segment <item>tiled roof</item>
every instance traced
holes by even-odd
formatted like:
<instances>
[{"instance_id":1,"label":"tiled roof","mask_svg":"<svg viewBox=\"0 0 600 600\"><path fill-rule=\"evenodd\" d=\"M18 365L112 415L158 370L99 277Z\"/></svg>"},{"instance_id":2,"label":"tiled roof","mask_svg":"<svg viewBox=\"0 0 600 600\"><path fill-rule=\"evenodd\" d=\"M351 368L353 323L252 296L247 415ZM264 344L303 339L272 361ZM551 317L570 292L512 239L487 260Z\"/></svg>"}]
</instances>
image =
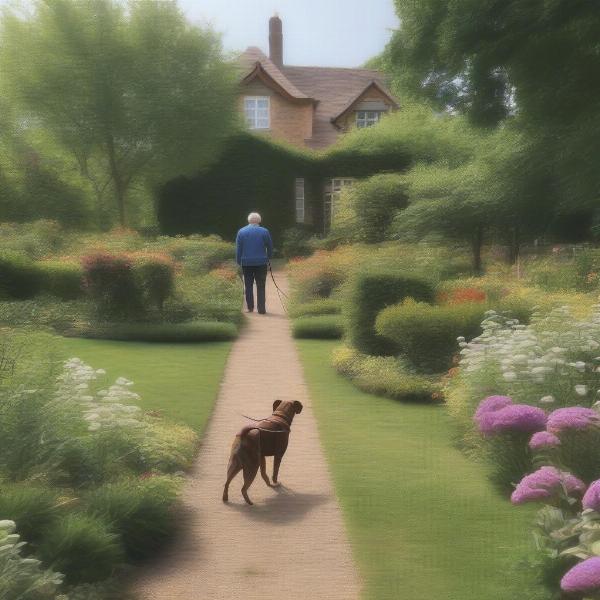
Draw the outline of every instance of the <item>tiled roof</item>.
<instances>
[{"instance_id":1,"label":"tiled roof","mask_svg":"<svg viewBox=\"0 0 600 600\"><path fill-rule=\"evenodd\" d=\"M384 76L377 70L357 68L284 66L279 69L258 47L249 47L240 57L239 61L245 77L260 63L267 74L290 95L299 99L312 99L316 101L313 129L313 137L307 141L308 146L314 149L322 149L334 143L339 135L339 130L333 125L332 120L338 117L374 82L387 95L393 98L387 89Z\"/></svg>"},{"instance_id":2,"label":"tiled roof","mask_svg":"<svg viewBox=\"0 0 600 600\"><path fill-rule=\"evenodd\" d=\"M243 78L255 68L257 61L261 65L266 73L279 85L288 93L295 98L302 99L306 99L310 98L289 81L276 65L257 47L250 47L239 57L239 62L242 69Z\"/></svg>"},{"instance_id":3,"label":"tiled roof","mask_svg":"<svg viewBox=\"0 0 600 600\"><path fill-rule=\"evenodd\" d=\"M385 91L385 79L379 71L369 69L351 68L284 66L282 70L287 79L308 95L318 101L316 108L313 127L313 138L308 143L310 147L317 149L326 147L334 143L340 134L337 128L332 124L331 120L337 117L374 81Z\"/></svg>"}]
</instances>

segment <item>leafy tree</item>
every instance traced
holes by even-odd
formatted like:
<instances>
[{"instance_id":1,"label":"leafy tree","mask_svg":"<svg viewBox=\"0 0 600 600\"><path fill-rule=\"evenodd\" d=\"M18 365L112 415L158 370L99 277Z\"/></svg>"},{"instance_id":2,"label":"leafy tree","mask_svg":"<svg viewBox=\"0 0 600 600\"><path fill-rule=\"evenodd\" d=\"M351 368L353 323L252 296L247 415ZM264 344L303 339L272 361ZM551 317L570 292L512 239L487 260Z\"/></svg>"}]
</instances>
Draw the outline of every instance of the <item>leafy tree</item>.
<instances>
[{"instance_id":1,"label":"leafy tree","mask_svg":"<svg viewBox=\"0 0 600 600\"><path fill-rule=\"evenodd\" d=\"M473 270L476 274L482 273L482 249L485 235L495 223L497 207L493 196L486 193L485 188L486 172L481 165L472 162L455 168L450 168L445 164L420 165L411 170L405 177L410 204L405 210L398 212L394 222L394 229L397 237L415 236L421 238L434 233L441 234L444 238L468 242L472 248Z\"/></svg>"},{"instance_id":2,"label":"leafy tree","mask_svg":"<svg viewBox=\"0 0 600 600\"><path fill-rule=\"evenodd\" d=\"M195 172L218 151L220 142L230 130L235 117L235 75L232 67L223 61L218 37L211 31L190 26L174 2L149 1L124 3L113 0L91 0L87 2L72 0L36 0L32 15L5 10L0 31L0 69L3 75L0 87L17 109L19 118L30 128L47 132L61 148L67 150L82 176L88 180L99 204L113 197L122 226L127 220L127 201L133 189L141 183L154 186L176 175Z\"/></svg>"},{"instance_id":3,"label":"leafy tree","mask_svg":"<svg viewBox=\"0 0 600 600\"><path fill-rule=\"evenodd\" d=\"M390 65L399 87L407 93L428 98L436 107L464 113L477 125L494 126L516 115L520 129L529 137L532 160L544 161L553 175L556 192L569 199L570 206L578 209L597 204L600 187L600 172L597 168L597 158L600 153L600 56L598 50L598 32L600 28L600 10L597 2L585 0L436 0L394 0L402 26L394 35L386 51L384 64Z\"/></svg>"}]
</instances>

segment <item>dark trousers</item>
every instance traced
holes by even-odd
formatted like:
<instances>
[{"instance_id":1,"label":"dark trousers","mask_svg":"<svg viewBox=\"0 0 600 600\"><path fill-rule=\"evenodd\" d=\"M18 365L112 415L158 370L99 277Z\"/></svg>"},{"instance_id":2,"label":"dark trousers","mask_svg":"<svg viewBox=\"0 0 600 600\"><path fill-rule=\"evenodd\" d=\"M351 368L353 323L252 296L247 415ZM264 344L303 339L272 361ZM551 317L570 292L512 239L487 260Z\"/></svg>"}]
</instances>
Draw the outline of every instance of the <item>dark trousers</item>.
<instances>
[{"instance_id":1,"label":"dark trousers","mask_svg":"<svg viewBox=\"0 0 600 600\"><path fill-rule=\"evenodd\" d=\"M259 313L266 313L265 300L265 288L267 273L267 265L262 265L260 266L243 266L244 283L245 289L246 302L248 310L254 310L254 294L253 292L254 282L256 282L257 294L257 307Z\"/></svg>"}]
</instances>

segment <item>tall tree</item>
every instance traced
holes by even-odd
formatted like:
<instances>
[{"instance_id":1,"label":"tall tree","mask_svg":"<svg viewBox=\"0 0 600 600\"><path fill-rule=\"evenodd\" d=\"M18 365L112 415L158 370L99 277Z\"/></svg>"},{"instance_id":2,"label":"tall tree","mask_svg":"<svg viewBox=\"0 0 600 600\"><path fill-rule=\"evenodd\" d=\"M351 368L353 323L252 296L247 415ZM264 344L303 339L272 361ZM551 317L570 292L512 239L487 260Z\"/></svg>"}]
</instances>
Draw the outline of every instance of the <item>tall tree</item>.
<instances>
[{"instance_id":1,"label":"tall tree","mask_svg":"<svg viewBox=\"0 0 600 600\"><path fill-rule=\"evenodd\" d=\"M596 167L600 150L600 60L597 35L600 30L600 7L596 1L582 0L394 0L402 25L394 35L386 52L386 64L391 65L401 88L421 97L425 96L437 106L465 113L478 125L495 126L512 115L516 115L521 129L526 132L532 142L531 150L544 159L554 175L557 192L578 205L595 204L600 194L600 170Z\"/></svg>"},{"instance_id":2,"label":"tall tree","mask_svg":"<svg viewBox=\"0 0 600 600\"><path fill-rule=\"evenodd\" d=\"M45 129L73 157L81 174L91 183L98 201L103 202L108 195L114 198L120 224L127 223L127 201L132 188L142 181L151 186L177 175L194 172L214 156L235 121L235 73L232 66L223 60L219 38L211 31L191 26L174 2L151 0L123 3L116 0L36 0L32 14L4 10L0 33L0 89L18 110L20 119L30 127Z\"/></svg>"}]
</instances>

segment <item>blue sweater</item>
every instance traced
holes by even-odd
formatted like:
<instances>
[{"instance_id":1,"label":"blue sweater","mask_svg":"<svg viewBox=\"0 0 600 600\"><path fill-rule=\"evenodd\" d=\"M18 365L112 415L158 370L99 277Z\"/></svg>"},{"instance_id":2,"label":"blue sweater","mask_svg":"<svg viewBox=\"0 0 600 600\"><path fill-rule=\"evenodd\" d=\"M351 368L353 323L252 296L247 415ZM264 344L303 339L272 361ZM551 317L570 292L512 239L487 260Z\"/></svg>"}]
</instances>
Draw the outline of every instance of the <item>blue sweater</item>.
<instances>
[{"instance_id":1,"label":"blue sweater","mask_svg":"<svg viewBox=\"0 0 600 600\"><path fill-rule=\"evenodd\" d=\"M272 256L273 247L271 237L269 231L262 226L249 224L238 231L236 242L236 256L237 264L243 266L257 266L266 265Z\"/></svg>"}]
</instances>

